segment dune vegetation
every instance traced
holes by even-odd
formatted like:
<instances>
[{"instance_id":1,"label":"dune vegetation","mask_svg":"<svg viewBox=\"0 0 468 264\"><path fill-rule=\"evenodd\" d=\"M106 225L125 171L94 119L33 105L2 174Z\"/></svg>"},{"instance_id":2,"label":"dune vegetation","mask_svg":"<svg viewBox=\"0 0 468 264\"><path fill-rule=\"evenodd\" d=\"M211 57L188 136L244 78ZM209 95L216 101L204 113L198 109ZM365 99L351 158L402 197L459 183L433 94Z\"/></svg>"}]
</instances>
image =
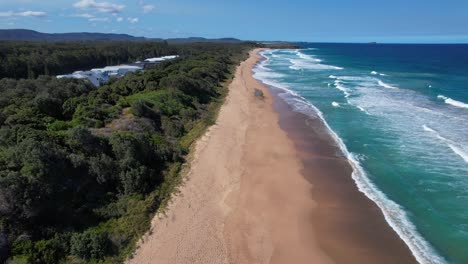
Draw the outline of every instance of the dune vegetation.
<instances>
[{"instance_id":1,"label":"dune vegetation","mask_svg":"<svg viewBox=\"0 0 468 264\"><path fill-rule=\"evenodd\" d=\"M18 57L17 61L4 52L10 44L3 42L0 57L12 61L10 65L2 63L3 67L0 84L0 263L8 259L16 263L110 263L123 262L133 251L137 240L149 229L151 219L158 210L165 205L181 179L181 169L191 145L215 119L226 90L226 85L238 63L246 57L253 44L200 44L173 45L142 43L87 43L25 43L15 47ZM97 89L85 80L61 79L38 74L63 73L58 69L75 70L83 67L98 66L152 56L178 54L179 58L136 73L131 73L120 79L113 79ZM76 58L75 64L60 60L40 65L44 62L68 56ZM86 55L86 50L96 52L99 58ZM37 48L49 46L50 53ZM51 57L44 61L41 56Z\"/></svg>"}]
</instances>

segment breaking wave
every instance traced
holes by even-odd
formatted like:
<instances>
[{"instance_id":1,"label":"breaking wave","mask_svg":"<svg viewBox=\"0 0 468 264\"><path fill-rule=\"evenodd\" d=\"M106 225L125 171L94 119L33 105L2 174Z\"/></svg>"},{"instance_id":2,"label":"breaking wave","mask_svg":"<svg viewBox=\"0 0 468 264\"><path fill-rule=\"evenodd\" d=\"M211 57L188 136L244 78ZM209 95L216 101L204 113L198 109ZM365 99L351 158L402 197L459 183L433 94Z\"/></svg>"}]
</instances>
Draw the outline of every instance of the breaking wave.
<instances>
[{"instance_id":1,"label":"breaking wave","mask_svg":"<svg viewBox=\"0 0 468 264\"><path fill-rule=\"evenodd\" d=\"M328 124L321 111L303 97L289 89L288 85L277 82L276 85L266 78L257 78L262 82L275 88L280 88L283 92L278 95L296 111L307 115L313 118L319 118L343 153L347 158L353 169L352 177L356 184L359 190L375 203L381 210L386 220L401 238L408 246L413 254L420 263L429 263L440 264L445 263L444 259L437 254L429 244L420 234L417 230L415 225L410 221L407 213L404 208L391 200L373 183L361 165L357 154L349 152L343 141L331 128ZM334 86L344 93L345 97L350 96L350 89L345 86L343 81L370 81L366 77L340 76L330 75L329 78L334 79ZM309 62L305 65L298 65L299 62L304 63L302 58L290 67L292 69L299 69L306 66L315 68L323 66L316 66L317 62ZM379 85L386 88L397 88L382 81L374 78L374 86ZM360 110L367 113L363 107L357 106ZM332 102L333 106L338 107L338 103Z\"/></svg>"},{"instance_id":2,"label":"breaking wave","mask_svg":"<svg viewBox=\"0 0 468 264\"><path fill-rule=\"evenodd\" d=\"M440 99L444 100L446 104L449 104L456 107L463 108L467 108L468 110L468 104L462 102L446 97L442 95L438 95L437 98Z\"/></svg>"}]
</instances>

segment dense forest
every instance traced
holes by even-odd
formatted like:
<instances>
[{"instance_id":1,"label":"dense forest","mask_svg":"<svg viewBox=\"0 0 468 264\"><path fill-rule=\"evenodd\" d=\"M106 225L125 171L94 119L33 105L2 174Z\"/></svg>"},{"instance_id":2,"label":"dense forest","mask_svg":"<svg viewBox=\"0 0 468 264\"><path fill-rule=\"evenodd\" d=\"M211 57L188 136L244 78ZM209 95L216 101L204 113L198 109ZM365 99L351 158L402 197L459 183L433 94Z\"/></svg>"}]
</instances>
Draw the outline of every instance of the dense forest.
<instances>
[{"instance_id":1,"label":"dense forest","mask_svg":"<svg viewBox=\"0 0 468 264\"><path fill-rule=\"evenodd\" d=\"M8 260L14 263L120 263L133 251L136 242L149 228L152 216L168 199L180 180L180 171L191 143L212 123L226 91L225 86L237 64L247 56L247 52L253 45L248 43L236 44L203 44L175 45L143 43L4 43L1 44L2 76L15 77L30 77L45 73L56 73L62 70L71 71L81 67L92 67L140 58L170 54L180 54L180 59L162 63L151 69L127 75L96 88L84 80L62 79L46 76L30 79L2 78L0 85L0 262Z\"/></svg>"},{"instance_id":2,"label":"dense forest","mask_svg":"<svg viewBox=\"0 0 468 264\"><path fill-rule=\"evenodd\" d=\"M76 70L86 70L111 65L133 62L151 57L156 57L168 55L179 54L183 55L192 49L187 46L169 45L165 42L94 42L91 44L88 42L69 42L63 43L31 42L17 42L5 41L0 43L0 78L26 78L33 79L41 75L57 75L70 73Z\"/></svg>"}]
</instances>

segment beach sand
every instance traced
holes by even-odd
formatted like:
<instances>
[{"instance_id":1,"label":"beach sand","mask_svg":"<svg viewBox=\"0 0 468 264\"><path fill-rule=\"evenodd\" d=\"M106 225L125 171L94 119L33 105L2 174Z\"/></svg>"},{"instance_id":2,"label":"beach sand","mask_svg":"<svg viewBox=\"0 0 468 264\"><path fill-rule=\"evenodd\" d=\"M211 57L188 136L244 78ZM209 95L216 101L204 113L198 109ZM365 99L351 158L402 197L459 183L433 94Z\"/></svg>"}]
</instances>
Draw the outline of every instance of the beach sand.
<instances>
[{"instance_id":1,"label":"beach sand","mask_svg":"<svg viewBox=\"0 0 468 264\"><path fill-rule=\"evenodd\" d=\"M261 59L257 50L251 52L251 56L239 66L215 125L197 142L189 172L179 194L173 198L164 217L158 216L153 219L151 232L143 238L134 256L128 263L415 263L414 258L407 247L385 221L379 209L358 190L351 178L351 168L346 159L340 155L338 150L320 122L294 112L271 91L252 77L252 67ZM254 88L262 89L266 98L254 97Z\"/></svg>"}]
</instances>

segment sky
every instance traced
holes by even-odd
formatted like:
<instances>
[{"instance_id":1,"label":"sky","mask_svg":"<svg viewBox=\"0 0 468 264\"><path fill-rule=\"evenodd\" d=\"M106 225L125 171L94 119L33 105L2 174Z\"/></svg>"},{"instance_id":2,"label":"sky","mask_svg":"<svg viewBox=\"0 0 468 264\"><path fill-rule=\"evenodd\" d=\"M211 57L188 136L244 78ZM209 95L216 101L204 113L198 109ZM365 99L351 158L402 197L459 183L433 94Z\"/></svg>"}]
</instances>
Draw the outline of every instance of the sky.
<instances>
[{"instance_id":1,"label":"sky","mask_svg":"<svg viewBox=\"0 0 468 264\"><path fill-rule=\"evenodd\" d=\"M126 33L132 35L159 38L187 37L192 36L212 38L233 37L245 40L269 41L273 40L323 42L368 42L373 41L385 43L468 43L468 0L291 0L285 1L267 0L165 0L0 0L0 29L26 28L49 33L82 32Z\"/></svg>"}]
</instances>

